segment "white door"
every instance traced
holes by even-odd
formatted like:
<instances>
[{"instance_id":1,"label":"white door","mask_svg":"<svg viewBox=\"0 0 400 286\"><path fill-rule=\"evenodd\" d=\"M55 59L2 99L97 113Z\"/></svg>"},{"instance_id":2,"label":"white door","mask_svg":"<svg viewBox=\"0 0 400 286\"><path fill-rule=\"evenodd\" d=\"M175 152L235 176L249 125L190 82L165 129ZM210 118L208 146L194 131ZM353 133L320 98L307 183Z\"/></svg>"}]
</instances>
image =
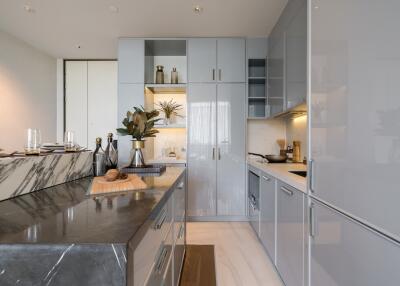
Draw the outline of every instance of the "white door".
<instances>
[{"instance_id":1,"label":"white door","mask_svg":"<svg viewBox=\"0 0 400 286\"><path fill-rule=\"evenodd\" d=\"M118 95L117 91L118 87L117 82L117 61L89 61L88 64L88 127L88 147L94 151L95 145L95 140L97 137L101 137L103 141L103 148L105 148L107 141L107 134L111 132L115 135L117 126L117 113Z\"/></svg>"},{"instance_id":2,"label":"white door","mask_svg":"<svg viewBox=\"0 0 400 286\"><path fill-rule=\"evenodd\" d=\"M87 109L88 105L87 94L87 88L88 84L87 79L87 61L67 61L65 64L65 127L66 131L73 131L75 135L77 144L86 147L88 146L88 138Z\"/></svg>"},{"instance_id":3,"label":"white door","mask_svg":"<svg viewBox=\"0 0 400 286\"><path fill-rule=\"evenodd\" d=\"M190 84L188 96L188 216L216 216L216 119L216 84Z\"/></svg>"},{"instance_id":4,"label":"white door","mask_svg":"<svg viewBox=\"0 0 400 286\"><path fill-rule=\"evenodd\" d=\"M227 38L225 39L218 39L217 44L217 65L218 67L217 78L219 82L237 82L244 83L246 78L245 67L246 67L245 50L245 40L238 38Z\"/></svg>"},{"instance_id":5,"label":"white door","mask_svg":"<svg viewBox=\"0 0 400 286\"><path fill-rule=\"evenodd\" d=\"M245 157L245 137L246 139L245 126L246 107L245 100L245 84L218 84L217 93L217 144L218 148L217 153L217 215L245 216L245 174L246 170Z\"/></svg>"},{"instance_id":6,"label":"white door","mask_svg":"<svg viewBox=\"0 0 400 286\"><path fill-rule=\"evenodd\" d=\"M216 62L217 54L216 39L188 39L188 81L195 83L201 83L214 82L216 79Z\"/></svg>"}]
</instances>

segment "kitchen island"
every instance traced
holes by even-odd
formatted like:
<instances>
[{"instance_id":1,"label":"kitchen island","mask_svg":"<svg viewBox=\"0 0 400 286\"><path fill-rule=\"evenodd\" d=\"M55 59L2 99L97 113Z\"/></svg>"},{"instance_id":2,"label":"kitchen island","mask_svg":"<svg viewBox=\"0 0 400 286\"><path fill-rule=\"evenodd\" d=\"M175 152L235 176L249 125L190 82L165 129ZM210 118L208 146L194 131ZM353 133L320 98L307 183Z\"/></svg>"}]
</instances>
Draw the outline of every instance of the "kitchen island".
<instances>
[{"instance_id":1,"label":"kitchen island","mask_svg":"<svg viewBox=\"0 0 400 286\"><path fill-rule=\"evenodd\" d=\"M139 200L134 191L91 196L87 194L92 181L91 177L77 180L0 202L0 285L158 285L162 282L168 285L177 285L184 255L185 243L185 168L169 167L161 176L147 176L142 178L148 186Z\"/></svg>"}]
</instances>

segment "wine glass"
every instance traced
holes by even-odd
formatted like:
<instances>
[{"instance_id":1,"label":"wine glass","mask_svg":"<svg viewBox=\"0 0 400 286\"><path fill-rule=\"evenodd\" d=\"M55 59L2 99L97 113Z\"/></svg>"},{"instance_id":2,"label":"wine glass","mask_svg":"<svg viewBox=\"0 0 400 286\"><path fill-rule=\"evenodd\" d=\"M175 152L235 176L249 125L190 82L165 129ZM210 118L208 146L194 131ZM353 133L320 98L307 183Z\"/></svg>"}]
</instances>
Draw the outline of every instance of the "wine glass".
<instances>
[{"instance_id":1,"label":"wine glass","mask_svg":"<svg viewBox=\"0 0 400 286\"><path fill-rule=\"evenodd\" d=\"M75 142L76 140L75 135L73 131L67 131L65 132L64 141L64 150L67 152L72 152L76 151L76 146Z\"/></svg>"},{"instance_id":2,"label":"wine glass","mask_svg":"<svg viewBox=\"0 0 400 286\"><path fill-rule=\"evenodd\" d=\"M27 130L27 141L25 147L25 154L28 155L39 155L40 153L41 139L41 133L39 129L30 128L28 129Z\"/></svg>"}]
</instances>

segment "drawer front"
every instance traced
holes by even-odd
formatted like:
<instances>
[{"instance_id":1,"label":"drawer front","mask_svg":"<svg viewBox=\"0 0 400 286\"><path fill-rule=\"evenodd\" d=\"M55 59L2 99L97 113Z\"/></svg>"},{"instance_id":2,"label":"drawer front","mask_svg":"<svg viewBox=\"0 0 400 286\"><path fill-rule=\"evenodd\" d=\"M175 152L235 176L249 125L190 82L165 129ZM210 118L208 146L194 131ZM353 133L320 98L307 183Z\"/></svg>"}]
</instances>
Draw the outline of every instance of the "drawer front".
<instances>
[{"instance_id":1,"label":"drawer front","mask_svg":"<svg viewBox=\"0 0 400 286\"><path fill-rule=\"evenodd\" d=\"M277 246L276 261L277 268L286 286L300 286L304 285L304 229L304 197L303 193L281 182L278 182L277 195L277 238L276 242Z\"/></svg>"},{"instance_id":2,"label":"drawer front","mask_svg":"<svg viewBox=\"0 0 400 286\"><path fill-rule=\"evenodd\" d=\"M276 250L275 241L276 213L276 179L266 174L262 174L260 181L260 238L270 257L275 264L275 248Z\"/></svg>"},{"instance_id":3,"label":"drawer front","mask_svg":"<svg viewBox=\"0 0 400 286\"><path fill-rule=\"evenodd\" d=\"M172 267L171 262L172 257L173 241L173 232L171 229L168 233L166 238L158 249L156 257L154 261L152 270L146 284L148 286L158 286L163 285L167 282L168 276L170 277L172 284L172 275L168 274L168 271L172 271L170 267Z\"/></svg>"},{"instance_id":4,"label":"drawer front","mask_svg":"<svg viewBox=\"0 0 400 286\"><path fill-rule=\"evenodd\" d=\"M186 234L185 223L181 223L177 229L176 234L176 238L174 252L174 283L173 285L177 286L179 285L179 281L182 268L185 251L185 236Z\"/></svg>"},{"instance_id":5,"label":"drawer front","mask_svg":"<svg viewBox=\"0 0 400 286\"><path fill-rule=\"evenodd\" d=\"M170 198L163 207L155 218L150 227L141 241L137 247L134 252L134 286L138 285L142 286L145 282L150 273L153 266L157 257L160 247L164 242L167 238L167 234L171 227L172 213L172 201Z\"/></svg>"}]
</instances>

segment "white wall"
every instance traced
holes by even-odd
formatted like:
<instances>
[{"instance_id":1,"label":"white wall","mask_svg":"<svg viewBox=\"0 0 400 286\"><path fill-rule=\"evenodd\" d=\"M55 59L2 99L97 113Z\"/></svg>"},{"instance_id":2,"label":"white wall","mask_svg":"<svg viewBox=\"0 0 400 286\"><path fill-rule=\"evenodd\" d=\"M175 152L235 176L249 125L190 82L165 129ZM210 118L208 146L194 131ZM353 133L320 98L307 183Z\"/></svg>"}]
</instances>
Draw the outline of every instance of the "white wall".
<instances>
[{"instance_id":1,"label":"white wall","mask_svg":"<svg viewBox=\"0 0 400 286\"><path fill-rule=\"evenodd\" d=\"M42 133L42 141L56 141L57 106L56 99L56 59L49 56L6 33L0 31L0 148L15 150L23 150L26 138L26 129L31 127L40 129Z\"/></svg>"}]
</instances>

